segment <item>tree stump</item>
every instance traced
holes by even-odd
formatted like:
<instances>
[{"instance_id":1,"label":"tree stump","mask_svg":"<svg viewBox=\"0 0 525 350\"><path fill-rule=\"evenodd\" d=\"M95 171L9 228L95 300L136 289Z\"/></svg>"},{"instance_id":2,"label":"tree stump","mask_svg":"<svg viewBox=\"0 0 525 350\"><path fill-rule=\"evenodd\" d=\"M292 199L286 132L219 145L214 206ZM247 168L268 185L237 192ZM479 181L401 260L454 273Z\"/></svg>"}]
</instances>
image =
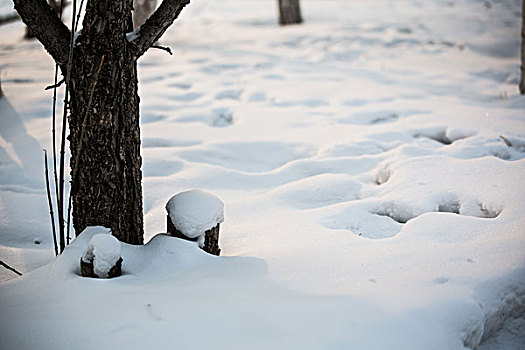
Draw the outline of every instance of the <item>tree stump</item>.
<instances>
[{"instance_id":1,"label":"tree stump","mask_svg":"<svg viewBox=\"0 0 525 350\"><path fill-rule=\"evenodd\" d=\"M299 24L303 22L301 13L299 0L278 0L279 10L279 25Z\"/></svg>"},{"instance_id":2,"label":"tree stump","mask_svg":"<svg viewBox=\"0 0 525 350\"><path fill-rule=\"evenodd\" d=\"M94 269L93 261L88 262L84 262L81 257L80 261L81 271L81 275L84 277L98 278L102 278L102 277L95 274ZM106 278L111 278L118 277L122 275L122 264L123 260L121 257L116 263L109 271Z\"/></svg>"},{"instance_id":3,"label":"tree stump","mask_svg":"<svg viewBox=\"0 0 525 350\"><path fill-rule=\"evenodd\" d=\"M122 264L123 260L121 256L121 245L120 241L110 234L104 233L93 235L90 240L80 259L81 274L83 277L102 278L114 278L122 275Z\"/></svg>"},{"instance_id":4,"label":"tree stump","mask_svg":"<svg viewBox=\"0 0 525 350\"><path fill-rule=\"evenodd\" d=\"M198 242L200 248L210 254L216 255L220 255L219 238L220 225L224 220L224 205L220 199L208 193L197 190L192 190L177 194L170 199L166 206L167 214L167 233L172 236L190 241Z\"/></svg>"},{"instance_id":5,"label":"tree stump","mask_svg":"<svg viewBox=\"0 0 525 350\"><path fill-rule=\"evenodd\" d=\"M204 232L204 243L201 248L208 253L218 256L220 255L221 250L219 246L219 240L220 222L216 226ZM199 237L191 238L186 236L176 229L169 215L167 215L167 233L171 236L194 242L199 242L199 240L203 240Z\"/></svg>"}]
</instances>

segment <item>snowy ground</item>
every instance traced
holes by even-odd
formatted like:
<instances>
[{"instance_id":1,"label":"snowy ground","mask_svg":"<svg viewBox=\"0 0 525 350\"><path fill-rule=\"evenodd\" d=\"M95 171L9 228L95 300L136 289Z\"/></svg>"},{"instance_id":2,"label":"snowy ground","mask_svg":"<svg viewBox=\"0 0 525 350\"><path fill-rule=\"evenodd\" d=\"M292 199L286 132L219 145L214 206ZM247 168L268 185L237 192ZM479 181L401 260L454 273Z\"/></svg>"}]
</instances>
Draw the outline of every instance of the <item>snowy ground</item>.
<instances>
[{"instance_id":1,"label":"snowy ground","mask_svg":"<svg viewBox=\"0 0 525 350\"><path fill-rule=\"evenodd\" d=\"M103 281L78 277L79 259L91 236L102 229L93 229L79 237L58 260L53 257L48 210L42 179L42 148L50 149L51 92L42 89L53 82L53 63L37 42L22 41L23 27L19 23L0 27L0 61L2 84L6 97L0 101L0 259L24 273L20 279L6 269L1 270L0 348L148 348L289 349L466 349L525 349L525 189L525 99L518 95L521 2L517 0L395 0L302 0L305 25L278 28L275 0L202 0L191 3L161 42L174 50L174 56L152 49L139 63L144 165L144 211L148 244L143 247L122 246L124 277ZM155 234L166 231L165 203L174 193L196 188L215 194L225 203L225 221L221 228L222 258L205 255L195 244ZM0 1L0 10L9 12L9 0Z\"/></svg>"}]
</instances>

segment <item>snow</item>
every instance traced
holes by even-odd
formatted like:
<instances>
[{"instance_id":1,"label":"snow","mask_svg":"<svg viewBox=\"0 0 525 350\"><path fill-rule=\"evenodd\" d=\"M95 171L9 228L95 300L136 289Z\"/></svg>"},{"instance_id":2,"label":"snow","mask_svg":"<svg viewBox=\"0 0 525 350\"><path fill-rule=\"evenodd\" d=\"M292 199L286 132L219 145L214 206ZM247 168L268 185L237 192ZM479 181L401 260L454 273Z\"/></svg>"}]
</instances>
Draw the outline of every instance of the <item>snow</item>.
<instances>
[{"instance_id":1,"label":"snow","mask_svg":"<svg viewBox=\"0 0 525 350\"><path fill-rule=\"evenodd\" d=\"M0 269L1 348L129 348L370 349L514 349L522 347L525 322L525 185L525 97L518 95L521 4L519 0L397 0L301 0L305 24L279 28L275 2L264 0L201 1L190 3L160 43L173 49L173 57L160 50L150 50L139 62L146 246L121 245L123 277L104 280L81 278L79 261L91 238L101 231L89 230L76 238L60 257L54 258L43 176L43 148L50 150L51 91L42 90L53 83L53 62L37 42L24 42L21 22L0 27L0 63L4 97L0 102L0 259L25 274L21 278L6 269ZM221 224L221 257L208 255L194 243L166 236L166 204L172 195L194 189L214 194L227 206L228 220ZM12 8L11 1L0 0L1 9Z\"/></svg>"},{"instance_id":2,"label":"snow","mask_svg":"<svg viewBox=\"0 0 525 350\"><path fill-rule=\"evenodd\" d=\"M216 226L220 223L224 222L224 203L218 198L209 193L198 190L190 190L179 193L171 198L166 205L166 209L175 228L188 238L198 238L202 247L204 243L204 235L206 231Z\"/></svg>"},{"instance_id":3,"label":"snow","mask_svg":"<svg viewBox=\"0 0 525 350\"><path fill-rule=\"evenodd\" d=\"M131 42L135 40L140 37L140 26L137 28L132 32L126 33L126 40L129 42Z\"/></svg>"},{"instance_id":4,"label":"snow","mask_svg":"<svg viewBox=\"0 0 525 350\"><path fill-rule=\"evenodd\" d=\"M96 275L101 278L107 278L109 272L121 257L121 245L117 238L111 235L111 231L106 229L104 233L99 233L94 235L89 242L83 253L81 258L84 263L93 263L93 270ZM86 230L101 230L98 228L92 228L90 227L82 232L86 234Z\"/></svg>"}]
</instances>

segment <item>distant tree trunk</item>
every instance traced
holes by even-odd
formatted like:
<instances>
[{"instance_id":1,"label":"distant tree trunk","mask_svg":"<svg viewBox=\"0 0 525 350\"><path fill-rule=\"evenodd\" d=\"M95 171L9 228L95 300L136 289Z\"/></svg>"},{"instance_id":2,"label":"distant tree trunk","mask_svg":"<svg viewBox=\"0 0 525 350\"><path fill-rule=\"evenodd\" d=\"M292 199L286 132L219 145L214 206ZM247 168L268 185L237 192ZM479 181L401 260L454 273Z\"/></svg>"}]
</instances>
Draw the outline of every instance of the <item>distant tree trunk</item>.
<instances>
[{"instance_id":1,"label":"distant tree trunk","mask_svg":"<svg viewBox=\"0 0 525 350\"><path fill-rule=\"evenodd\" d=\"M299 0L278 0L279 6L279 22L281 25L296 24L302 23L303 21L301 13Z\"/></svg>"},{"instance_id":2,"label":"distant tree trunk","mask_svg":"<svg viewBox=\"0 0 525 350\"><path fill-rule=\"evenodd\" d=\"M525 0L522 1L521 16L521 72L520 89L520 93L525 96Z\"/></svg>"},{"instance_id":3,"label":"distant tree trunk","mask_svg":"<svg viewBox=\"0 0 525 350\"><path fill-rule=\"evenodd\" d=\"M134 244L143 244L143 221L139 116L139 97L137 91L137 60L152 44L156 42L190 0L165 0L140 31L140 35L132 41L127 41L126 34L133 31L131 0L91 0L87 2L81 35L77 39L73 52L73 57L68 87L70 92L69 117L71 160L71 193L73 205L73 225L78 234L88 226L100 225L111 228L113 235L123 242ZM71 33L45 0L13 0L17 11L62 69L63 74L67 74Z\"/></svg>"},{"instance_id":4,"label":"distant tree trunk","mask_svg":"<svg viewBox=\"0 0 525 350\"><path fill-rule=\"evenodd\" d=\"M142 25L147 19L155 10L157 1L155 0L134 0L133 4L134 8L133 13L133 24L135 29Z\"/></svg>"}]
</instances>

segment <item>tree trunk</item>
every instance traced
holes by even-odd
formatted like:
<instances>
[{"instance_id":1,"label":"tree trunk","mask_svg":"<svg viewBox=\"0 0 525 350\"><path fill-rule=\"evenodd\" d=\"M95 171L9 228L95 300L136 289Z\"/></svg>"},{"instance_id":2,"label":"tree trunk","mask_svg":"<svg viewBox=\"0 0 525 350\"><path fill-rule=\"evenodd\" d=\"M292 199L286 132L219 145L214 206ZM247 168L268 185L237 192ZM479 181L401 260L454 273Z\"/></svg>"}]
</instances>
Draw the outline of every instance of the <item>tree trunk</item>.
<instances>
[{"instance_id":1,"label":"tree trunk","mask_svg":"<svg viewBox=\"0 0 525 350\"><path fill-rule=\"evenodd\" d=\"M133 23L135 29L142 25L153 12L155 10L157 1L155 0L134 0Z\"/></svg>"},{"instance_id":2,"label":"tree trunk","mask_svg":"<svg viewBox=\"0 0 525 350\"><path fill-rule=\"evenodd\" d=\"M113 235L122 241L133 244L143 244L143 216L141 183L142 177L141 168L139 114L139 99L137 91L137 69L136 58L128 47L125 37L126 33L133 31L131 17L132 1L88 1L82 32L74 51L70 87L71 100L70 121L70 137L72 176L73 225L78 234L88 226L99 225L111 228ZM101 70L95 87L94 83L100 64Z\"/></svg>"},{"instance_id":3,"label":"tree trunk","mask_svg":"<svg viewBox=\"0 0 525 350\"><path fill-rule=\"evenodd\" d=\"M520 93L525 96L525 0L522 1L521 12L521 72L520 89Z\"/></svg>"},{"instance_id":4,"label":"tree trunk","mask_svg":"<svg viewBox=\"0 0 525 350\"><path fill-rule=\"evenodd\" d=\"M279 22L281 25L296 24L302 23L303 21L300 8L299 0L279 0Z\"/></svg>"},{"instance_id":5,"label":"tree trunk","mask_svg":"<svg viewBox=\"0 0 525 350\"><path fill-rule=\"evenodd\" d=\"M137 75L137 59L157 41L178 16L189 0L165 0L134 36L128 40L125 35L133 31L132 14L133 0L91 0L87 2L81 35L77 38L74 46L71 67L68 63L71 57L70 46L71 32L61 21L56 13L45 0L13 0L15 7L22 19L33 31L38 39L69 78L69 137L71 153L71 195L73 206L73 225L78 235L88 226L100 225L111 228L113 235L123 242L134 244L143 244L143 221L139 116L139 103Z\"/></svg>"}]
</instances>

